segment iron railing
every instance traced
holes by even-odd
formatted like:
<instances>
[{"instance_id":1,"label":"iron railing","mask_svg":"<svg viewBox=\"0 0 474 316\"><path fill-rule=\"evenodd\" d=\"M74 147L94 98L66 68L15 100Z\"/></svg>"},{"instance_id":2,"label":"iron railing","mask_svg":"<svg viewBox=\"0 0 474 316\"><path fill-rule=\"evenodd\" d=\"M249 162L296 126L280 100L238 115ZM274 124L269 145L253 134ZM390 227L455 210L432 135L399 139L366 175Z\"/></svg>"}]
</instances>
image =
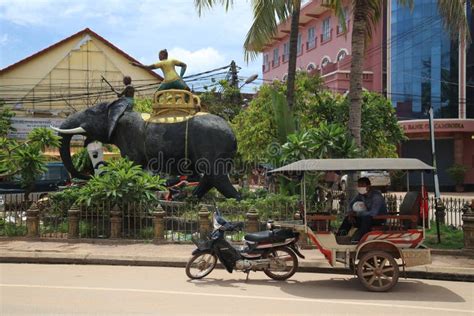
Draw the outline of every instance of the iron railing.
<instances>
[{"instance_id":1,"label":"iron railing","mask_svg":"<svg viewBox=\"0 0 474 316\"><path fill-rule=\"evenodd\" d=\"M107 202L93 206L80 206L78 218L79 231L78 238L87 239L111 238L111 222L114 215L120 224L119 235L114 237L126 239L147 240L155 239L155 222L158 211L163 213L163 240L171 242L191 242L191 235L200 230L200 211L208 210L209 229L212 229L212 215L216 206L179 202L160 201L154 204L131 203L122 205L117 209ZM68 238L69 224L69 211L67 207L59 207L53 208L50 204L39 201L40 194L30 194L30 200L26 201L21 194L5 194L0 196L0 236L25 236L27 232L27 211L35 200L39 210L39 236L43 238ZM251 206L240 202L234 206L221 207L220 211L226 220L245 223L243 232L228 233L228 238L234 241L242 240L248 227L248 213L254 210L258 213L259 229L264 229L267 220L293 220L296 214L303 209L300 203L257 202ZM444 224L462 229L462 208L468 201L463 198L442 198L445 209ZM329 212L333 214L343 214L345 202L340 202L340 191L332 194L330 199L317 202L307 202L308 212ZM398 211L403 199L403 195L385 194L386 201L390 211ZM435 220L435 197L429 197L429 221Z\"/></svg>"}]
</instances>

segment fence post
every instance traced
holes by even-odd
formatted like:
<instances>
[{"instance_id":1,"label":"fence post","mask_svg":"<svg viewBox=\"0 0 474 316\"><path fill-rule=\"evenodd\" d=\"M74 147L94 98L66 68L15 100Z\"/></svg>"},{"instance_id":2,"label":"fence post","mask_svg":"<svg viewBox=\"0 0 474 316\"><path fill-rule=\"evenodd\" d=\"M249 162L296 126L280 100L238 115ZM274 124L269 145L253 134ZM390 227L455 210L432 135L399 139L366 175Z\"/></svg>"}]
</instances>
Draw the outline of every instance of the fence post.
<instances>
[{"instance_id":1,"label":"fence post","mask_svg":"<svg viewBox=\"0 0 474 316\"><path fill-rule=\"evenodd\" d=\"M110 213L111 218L110 219L111 229L111 233L110 238L119 238L121 237L122 219L121 214L122 216L121 211L117 204L115 204Z\"/></svg>"},{"instance_id":2,"label":"fence post","mask_svg":"<svg viewBox=\"0 0 474 316\"><path fill-rule=\"evenodd\" d=\"M258 214L255 208L251 208L247 214L246 212L247 222L246 224L247 232L250 232L248 233L258 232L259 230Z\"/></svg>"},{"instance_id":3,"label":"fence post","mask_svg":"<svg viewBox=\"0 0 474 316\"><path fill-rule=\"evenodd\" d=\"M164 238L164 219L165 213L161 205L159 204L155 211L153 213L154 217L153 221L154 225L154 237L155 241L163 240Z\"/></svg>"},{"instance_id":4,"label":"fence post","mask_svg":"<svg viewBox=\"0 0 474 316\"><path fill-rule=\"evenodd\" d=\"M38 237L39 237L39 210L35 202L34 201L26 212L27 216L26 222L27 230L27 237L33 238Z\"/></svg>"},{"instance_id":5,"label":"fence post","mask_svg":"<svg viewBox=\"0 0 474 316\"><path fill-rule=\"evenodd\" d=\"M473 199L470 206L466 205L463 216L462 215L463 225L464 243L464 247L463 251L470 253L474 253L474 199Z\"/></svg>"},{"instance_id":6,"label":"fence post","mask_svg":"<svg viewBox=\"0 0 474 316\"><path fill-rule=\"evenodd\" d=\"M199 232L201 236L201 238L208 235L209 234L210 222L209 217L210 213L207 207L203 205L202 205L199 212L198 211L199 221Z\"/></svg>"},{"instance_id":7,"label":"fence post","mask_svg":"<svg viewBox=\"0 0 474 316\"><path fill-rule=\"evenodd\" d=\"M75 204L73 204L71 208L71 209L68 210L68 239L74 239L79 238L79 217L80 211L79 207Z\"/></svg>"}]
</instances>

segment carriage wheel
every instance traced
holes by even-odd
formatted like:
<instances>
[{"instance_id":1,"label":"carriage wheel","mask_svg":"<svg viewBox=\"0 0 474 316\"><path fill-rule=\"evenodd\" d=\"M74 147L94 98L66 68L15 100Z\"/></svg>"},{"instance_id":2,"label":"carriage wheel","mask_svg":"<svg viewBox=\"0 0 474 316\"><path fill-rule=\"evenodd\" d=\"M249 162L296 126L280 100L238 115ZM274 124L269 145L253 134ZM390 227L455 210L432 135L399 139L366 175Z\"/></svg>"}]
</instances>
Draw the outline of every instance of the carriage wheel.
<instances>
[{"instance_id":1,"label":"carriage wheel","mask_svg":"<svg viewBox=\"0 0 474 316\"><path fill-rule=\"evenodd\" d=\"M392 255L383 251L370 251L361 257L357 265L357 273L359 280L367 290L375 292L382 292L390 290L398 282L399 274L399 268L397 263Z\"/></svg>"}]
</instances>

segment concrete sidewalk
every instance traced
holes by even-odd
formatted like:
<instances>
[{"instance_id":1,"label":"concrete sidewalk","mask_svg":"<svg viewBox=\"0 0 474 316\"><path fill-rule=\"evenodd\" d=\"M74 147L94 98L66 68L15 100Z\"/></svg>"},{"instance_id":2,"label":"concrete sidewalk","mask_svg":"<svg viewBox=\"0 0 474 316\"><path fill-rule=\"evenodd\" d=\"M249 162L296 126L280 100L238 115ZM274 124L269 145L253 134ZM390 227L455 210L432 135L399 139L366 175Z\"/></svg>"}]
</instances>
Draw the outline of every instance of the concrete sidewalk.
<instances>
[{"instance_id":1,"label":"concrete sidewalk","mask_svg":"<svg viewBox=\"0 0 474 316\"><path fill-rule=\"evenodd\" d=\"M93 264L116 265L151 266L162 266L185 267L186 263L191 256L191 252L195 249L195 245L183 244L166 244L107 242L92 243L60 241L0 240L0 263L40 263L63 264ZM463 281L474 282L474 258L450 255L442 255L432 254L432 264L407 269L407 278L417 278ZM330 273L351 273L340 265L340 267L332 268L318 250L301 250L307 259L299 261L300 271L305 272Z\"/></svg>"}]
</instances>

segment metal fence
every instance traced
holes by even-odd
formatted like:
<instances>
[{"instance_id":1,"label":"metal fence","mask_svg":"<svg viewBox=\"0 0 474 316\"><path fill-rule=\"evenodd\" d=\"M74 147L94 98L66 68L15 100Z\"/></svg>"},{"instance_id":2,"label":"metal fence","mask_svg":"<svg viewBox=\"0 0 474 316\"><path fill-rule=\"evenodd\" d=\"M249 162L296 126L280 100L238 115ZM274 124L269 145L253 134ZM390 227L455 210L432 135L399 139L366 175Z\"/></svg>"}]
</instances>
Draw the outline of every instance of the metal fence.
<instances>
[{"instance_id":1,"label":"metal fence","mask_svg":"<svg viewBox=\"0 0 474 316\"><path fill-rule=\"evenodd\" d=\"M157 212L162 212L160 219L163 226L163 240L173 242L190 242L192 234L200 230L200 211L206 210L211 214L216 208L211 205L195 204L189 203L160 201L154 204L131 203L123 205L116 209L109 203L105 202L100 205L79 207L78 214L78 238L87 239L118 238L140 240L153 240L156 234L156 228ZM38 215L39 237L44 238L68 238L70 220L67 206L58 206L54 208L47 204L43 204L39 194L32 194L27 202L22 195L14 194L0 195L0 236L25 236L27 232L27 211L35 200L39 209ZM227 220L244 223L244 232L234 232L228 234L228 238L234 241L243 240L249 219L247 214L251 208L256 209L259 220L259 228L264 229L265 222L269 219L278 220L292 220L301 209L300 203L256 203L251 206L244 203L238 203L234 206L221 207L220 211ZM445 224L458 228L462 228L462 208L468 201L458 198L442 198L446 210ZM330 201L311 203L307 205L309 211L331 210L341 215L342 203L335 198ZM386 194L387 207L392 211L398 211L403 199L401 195ZM429 197L429 220L435 220L435 198ZM111 227L120 227L116 232L114 237ZM113 226L112 221L119 224ZM211 215L208 220L210 225Z\"/></svg>"},{"instance_id":2,"label":"metal fence","mask_svg":"<svg viewBox=\"0 0 474 316\"><path fill-rule=\"evenodd\" d=\"M464 199L458 198L454 198L450 197L448 198L442 198L441 200L445 208L445 214L444 221L445 225L451 226L456 228L461 229L463 224L462 217L463 213L462 210L464 206L468 201ZM400 195L389 194L385 194L385 197L389 211L395 212L399 211L400 204L402 203L404 196ZM428 218L429 222L436 220L436 200L434 196L430 196L428 199L428 205L429 209Z\"/></svg>"}]
</instances>

